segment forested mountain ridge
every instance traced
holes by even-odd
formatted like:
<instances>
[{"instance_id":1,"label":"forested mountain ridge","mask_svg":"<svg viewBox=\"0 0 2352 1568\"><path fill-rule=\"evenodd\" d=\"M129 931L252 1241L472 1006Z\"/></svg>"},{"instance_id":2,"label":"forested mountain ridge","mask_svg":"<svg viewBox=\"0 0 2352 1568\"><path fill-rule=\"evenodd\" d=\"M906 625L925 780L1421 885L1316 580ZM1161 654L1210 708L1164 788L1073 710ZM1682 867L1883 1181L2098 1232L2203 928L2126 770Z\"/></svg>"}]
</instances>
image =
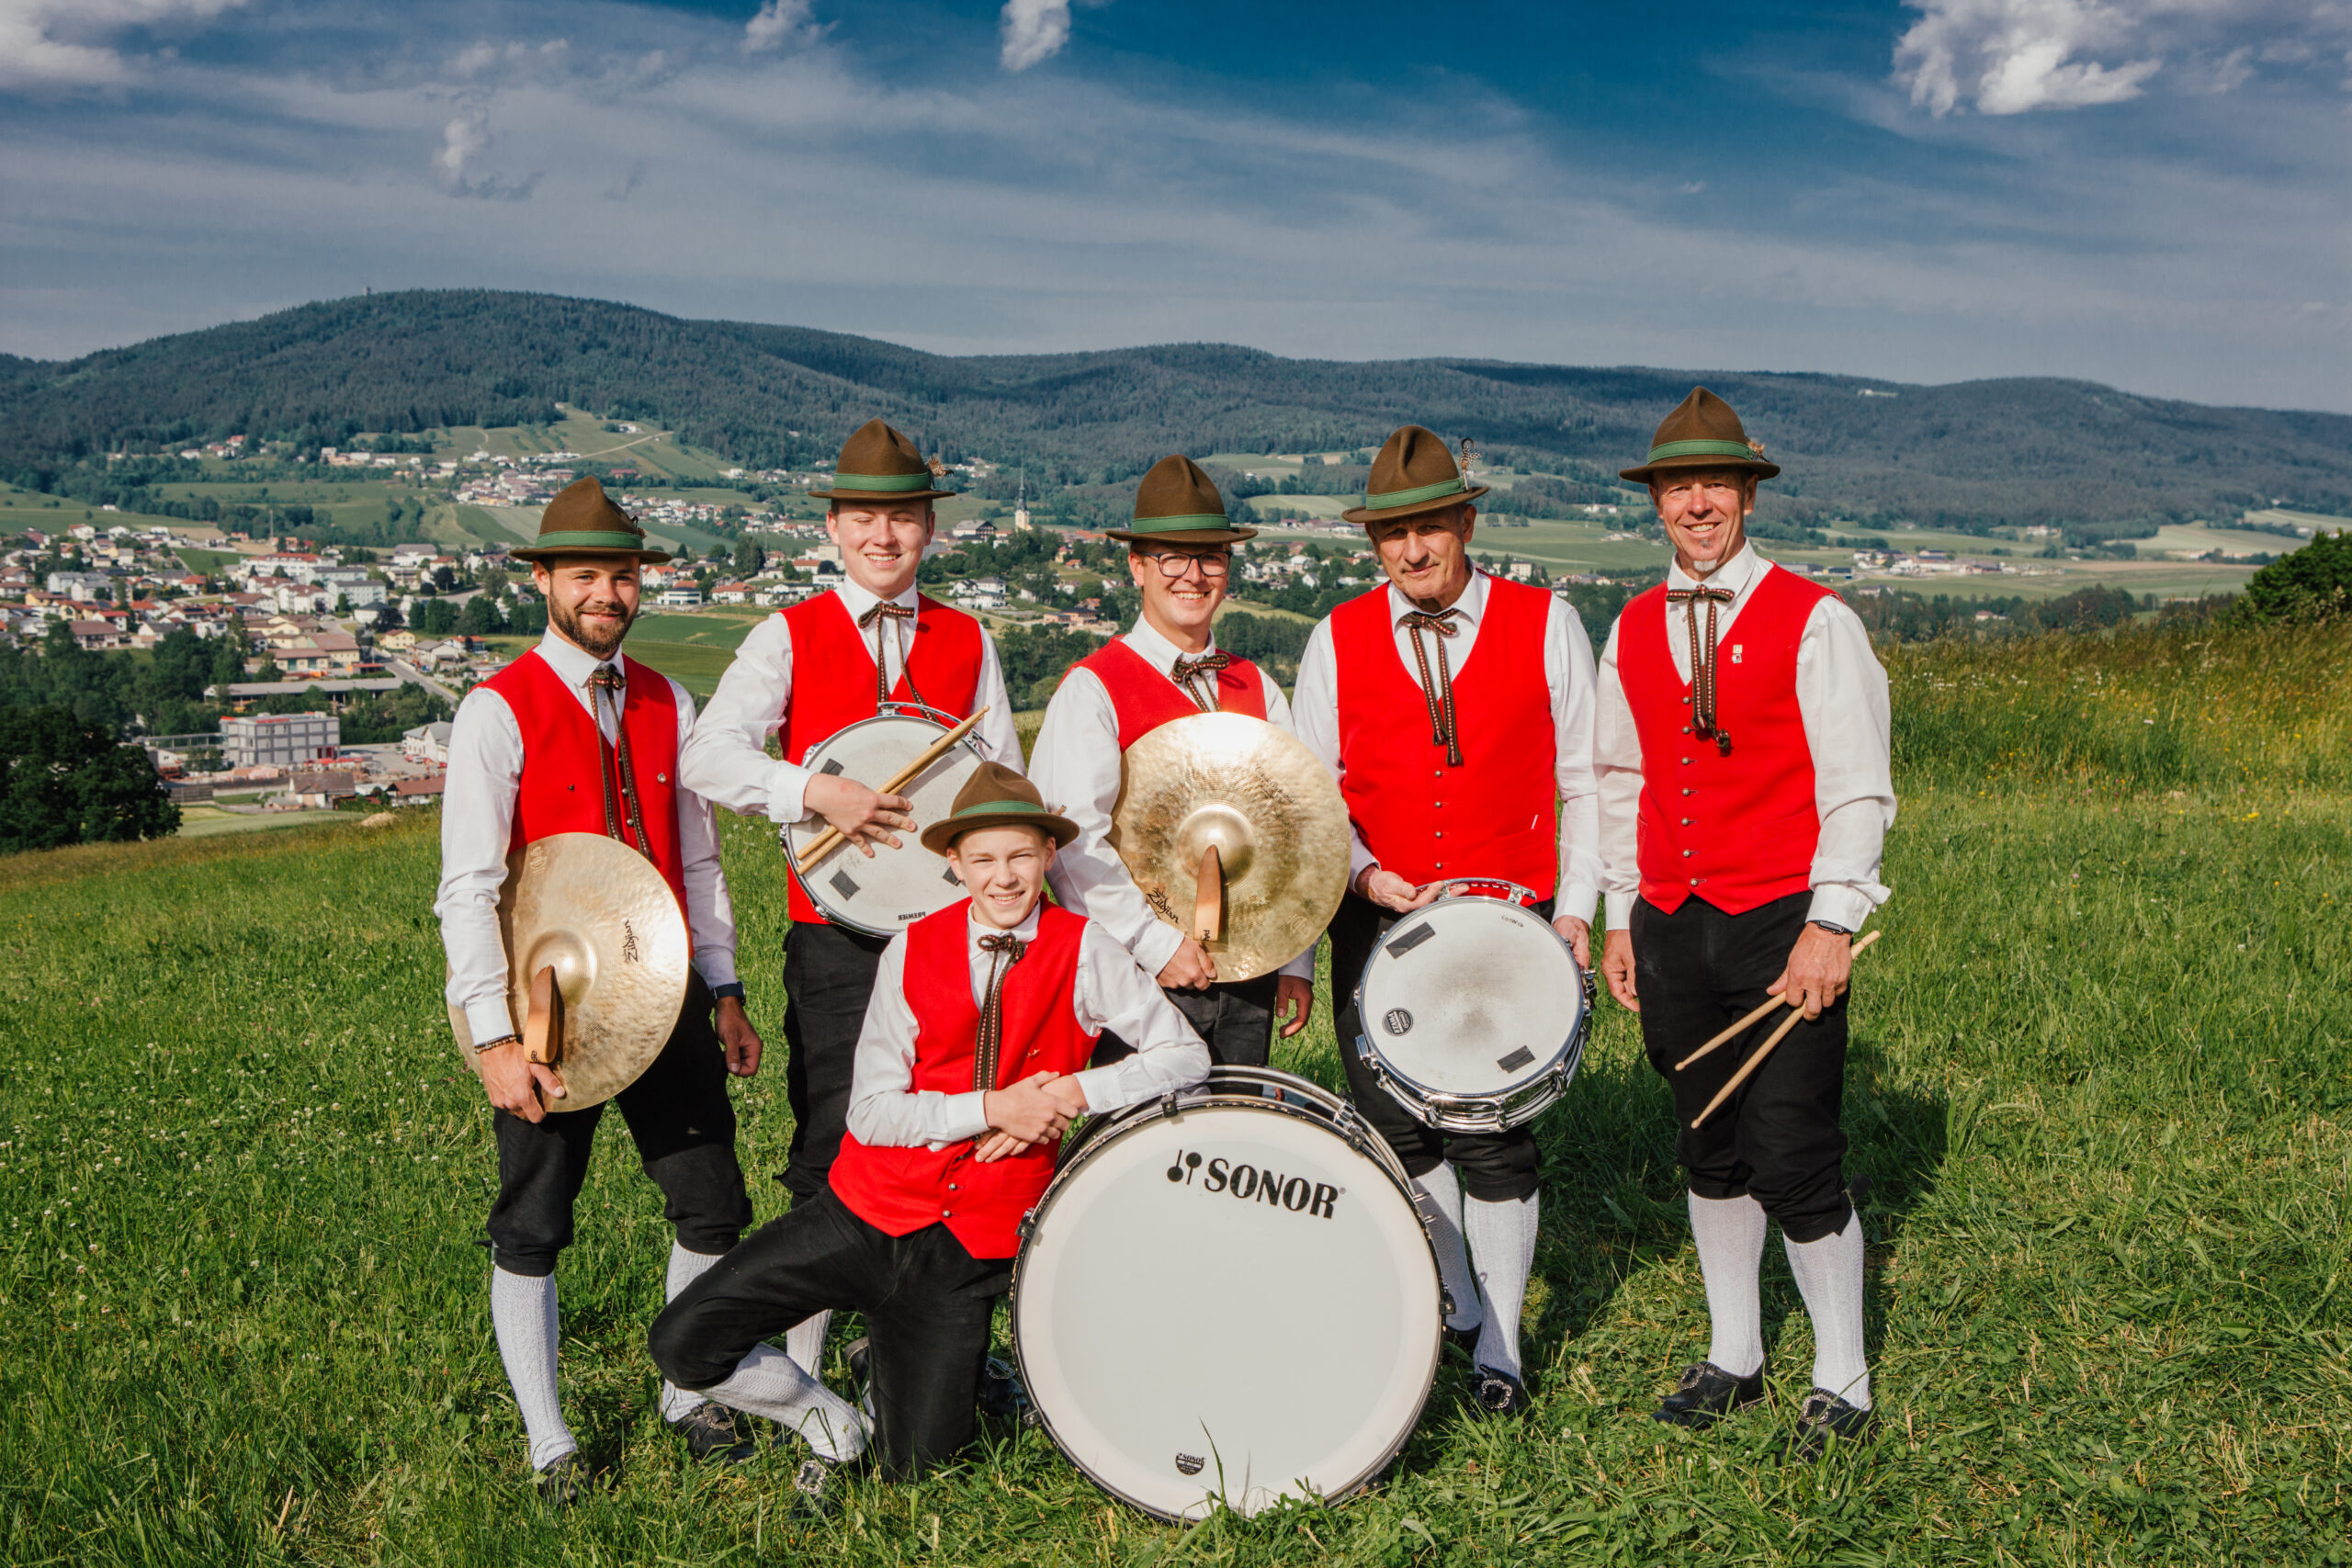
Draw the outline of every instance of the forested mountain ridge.
<instances>
[{"instance_id":1,"label":"forested mountain ridge","mask_svg":"<svg viewBox=\"0 0 2352 1568\"><path fill-rule=\"evenodd\" d=\"M1038 355L940 355L853 335L785 326L684 320L629 306L551 296L485 291L410 291L327 301L54 364L0 356L0 465L19 478L123 445L212 439L234 433L333 446L356 433L546 422L559 400L611 417L655 420L750 467L822 460L854 424L879 413L945 454L1026 464L1042 481L1124 481L1168 452L1337 450L1367 447L1408 418L1504 457L1593 476L1639 457L1657 420L1697 382L1730 398L1786 474L1768 489L1768 516L1897 519L1955 526L2214 516L2272 503L2352 513L2352 415L2211 407L2136 396L2086 382L2030 378L1917 387L1837 375L1555 367L1453 359L1350 362L1292 359L1227 344L1182 344Z\"/></svg>"}]
</instances>

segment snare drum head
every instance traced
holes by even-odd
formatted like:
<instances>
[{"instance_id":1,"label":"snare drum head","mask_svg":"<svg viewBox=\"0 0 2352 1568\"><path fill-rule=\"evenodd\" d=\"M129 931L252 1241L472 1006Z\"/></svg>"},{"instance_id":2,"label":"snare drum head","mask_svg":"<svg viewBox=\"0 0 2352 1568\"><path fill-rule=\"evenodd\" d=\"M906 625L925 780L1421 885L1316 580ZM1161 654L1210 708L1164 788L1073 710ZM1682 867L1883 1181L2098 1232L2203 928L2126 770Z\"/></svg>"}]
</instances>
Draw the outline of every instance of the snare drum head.
<instances>
[{"instance_id":1,"label":"snare drum head","mask_svg":"<svg viewBox=\"0 0 2352 1568\"><path fill-rule=\"evenodd\" d=\"M1575 1041L1584 1009L1583 983L1569 949L1543 917L1521 906L1494 898L1466 897L1442 901L1398 920L1387 931L1366 967L1358 998L1364 1038L1392 1072L1437 1095L1502 1096L1539 1077L1555 1065Z\"/></svg>"},{"instance_id":2,"label":"snare drum head","mask_svg":"<svg viewBox=\"0 0 2352 1568\"><path fill-rule=\"evenodd\" d=\"M812 902L831 921L869 934L888 935L966 896L944 859L922 847L918 837L923 826L951 815L956 795L981 761L970 746L959 742L898 793L910 799L916 828L897 833L901 842L896 850L876 844L871 860L851 844L834 849L803 882ZM926 718L892 713L849 726L812 749L804 761L815 772L840 773L876 789L939 739L944 727ZM829 826L821 817L814 816L786 829L795 860Z\"/></svg>"},{"instance_id":3,"label":"snare drum head","mask_svg":"<svg viewBox=\"0 0 2352 1568\"><path fill-rule=\"evenodd\" d=\"M1396 1454L1417 1420L1434 1377L1442 1318L1436 1263L1407 1189L1315 1114L1265 1103L1212 1102L1114 1129L1061 1175L1040 1206L1019 1263L1012 1323L1028 1393L1062 1450L1110 1493L1162 1518L1203 1517L1219 1499L1246 1515L1284 1497L1340 1497L1371 1478Z\"/></svg>"}]
</instances>

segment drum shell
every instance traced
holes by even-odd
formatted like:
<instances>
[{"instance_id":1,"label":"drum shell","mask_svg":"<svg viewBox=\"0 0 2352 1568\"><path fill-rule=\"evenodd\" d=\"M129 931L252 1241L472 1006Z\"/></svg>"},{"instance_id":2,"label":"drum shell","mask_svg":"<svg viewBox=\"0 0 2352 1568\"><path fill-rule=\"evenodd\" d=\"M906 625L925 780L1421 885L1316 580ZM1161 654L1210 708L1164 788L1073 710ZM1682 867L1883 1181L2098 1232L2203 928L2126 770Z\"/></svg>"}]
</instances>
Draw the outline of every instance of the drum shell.
<instances>
[{"instance_id":1,"label":"drum shell","mask_svg":"<svg viewBox=\"0 0 2352 1568\"><path fill-rule=\"evenodd\" d=\"M950 874L946 861L920 844L920 828L950 814L956 794L984 760L978 747L968 736L899 791L913 802L916 827L898 833L898 849L876 845L870 860L851 844L836 847L804 877L793 873L812 904L829 922L869 935L889 937L922 917L964 898L966 890ZM891 710L845 727L809 750L802 763L813 772L837 772L876 789L956 723L951 716L909 705L894 705ZM821 817L813 815L781 830L787 856L795 862L829 826Z\"/></svg>"}]
</instances>

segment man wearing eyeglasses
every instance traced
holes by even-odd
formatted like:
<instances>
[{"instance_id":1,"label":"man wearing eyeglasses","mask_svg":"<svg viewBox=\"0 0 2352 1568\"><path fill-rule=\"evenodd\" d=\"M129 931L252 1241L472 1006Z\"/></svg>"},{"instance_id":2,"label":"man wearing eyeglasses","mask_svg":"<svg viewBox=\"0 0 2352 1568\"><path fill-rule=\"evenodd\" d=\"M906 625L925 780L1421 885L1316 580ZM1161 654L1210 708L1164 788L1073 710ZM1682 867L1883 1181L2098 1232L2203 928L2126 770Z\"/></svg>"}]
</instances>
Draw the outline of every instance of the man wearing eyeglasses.
<instances>
[{"instance_id":1,"label":"man wearing eyeglasses","mask_svg":"<svg viewBox=\"0 0 2352 1568\"><path fill-rule=\"evenodd\" d=\"M1237 712L1290 729L1289 707L1279 686L1250 661L1216 649L1213 621L1227 592L1234 545L1254 536L1257 530L1230 525L1221 495L1207 473L1180 454L1156 463L1138 485L1132 529L1109 532L1129 544L1128 566L1143 602L1136 626L1069 670L1048 705L1029 770L1044 796L1079 827L1079 836L1056 857L1047 877L1058 902L1108 929L1168 992L1221 1065L1265 1065L1279 1014L1284 1039L1303 1030L1312 1010L1313 949L1273 975L1220 983L1212 958L1193 937L1157 917L1108 841L1126 749L1164 723L1196 712ZM1110 1055L1125 1047L1105 1036Z\"/></svg>"}]
</instances>

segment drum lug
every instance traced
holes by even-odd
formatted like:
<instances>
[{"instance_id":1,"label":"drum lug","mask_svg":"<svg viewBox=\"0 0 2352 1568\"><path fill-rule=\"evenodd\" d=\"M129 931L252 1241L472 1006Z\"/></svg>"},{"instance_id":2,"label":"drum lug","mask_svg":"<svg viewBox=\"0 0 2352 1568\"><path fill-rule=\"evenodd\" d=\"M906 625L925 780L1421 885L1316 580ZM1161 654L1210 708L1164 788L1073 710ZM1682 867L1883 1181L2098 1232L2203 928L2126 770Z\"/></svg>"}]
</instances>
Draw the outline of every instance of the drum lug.
<instances>
[{"instance_id":1,"label":"drum lug","mask_svg":"<svg viewBox=\"0 0 2352 1568\"><path fill-rule=\"evenodd\" d=\"M1174 1120L1178 1113L1178 1094L1174 1089L1163 1091L1160 1100L1159 1111L1162 1119Z\"/></svg>"}]
</instances>

